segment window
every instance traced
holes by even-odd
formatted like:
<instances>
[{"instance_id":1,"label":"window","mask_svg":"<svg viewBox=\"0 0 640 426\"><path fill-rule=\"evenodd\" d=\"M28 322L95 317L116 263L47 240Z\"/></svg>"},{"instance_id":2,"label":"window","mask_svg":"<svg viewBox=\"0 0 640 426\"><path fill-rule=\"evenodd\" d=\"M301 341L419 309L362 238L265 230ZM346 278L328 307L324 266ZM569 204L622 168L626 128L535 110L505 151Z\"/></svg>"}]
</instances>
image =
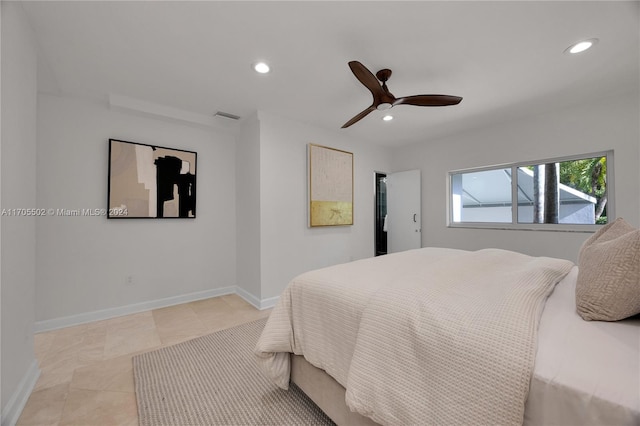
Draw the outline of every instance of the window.
<instances>
[{"instance_id":1,"label":"window","mask_svg":"<svg viewBox=\"0 0 640 426\"><path fill-rule=\"evenodd\" d=\"M511 168L501 168L489 170L452 174L452 194L453 222L504 223L511 223L512 219L511 182Z\"/></svg>"},{"instance_id":2,"label":"window","mask_svg":"<svg viewBox=\"0 0 640 426\"><path fill-rule=\"evenodd\" d=\"M613 216L613 151L597 153L532 162L528 162L449 172L449 227L482 227L506 229L539 229L577 231L591 231L599 224L607 224L607 216Z\"/></svg>"}]
</instances>

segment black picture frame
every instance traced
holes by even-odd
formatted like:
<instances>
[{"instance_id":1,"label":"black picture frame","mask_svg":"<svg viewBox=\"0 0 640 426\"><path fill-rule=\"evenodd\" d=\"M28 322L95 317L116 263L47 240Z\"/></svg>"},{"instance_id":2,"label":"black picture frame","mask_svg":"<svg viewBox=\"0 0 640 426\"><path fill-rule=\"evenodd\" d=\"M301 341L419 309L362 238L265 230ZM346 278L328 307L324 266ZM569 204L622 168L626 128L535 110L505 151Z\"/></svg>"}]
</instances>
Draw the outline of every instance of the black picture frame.
<instances>
[{"instance_id":1,"label":"black picture frame","mask_svg":"<svg viewBox=\"0 0 640 426\"><path fill-rule=\"evenodd\" d=\"M115 139L109 139L108 193L107 206L107 219L196 219L196 194L197 152Z\"/></svg>"}]
</instances>

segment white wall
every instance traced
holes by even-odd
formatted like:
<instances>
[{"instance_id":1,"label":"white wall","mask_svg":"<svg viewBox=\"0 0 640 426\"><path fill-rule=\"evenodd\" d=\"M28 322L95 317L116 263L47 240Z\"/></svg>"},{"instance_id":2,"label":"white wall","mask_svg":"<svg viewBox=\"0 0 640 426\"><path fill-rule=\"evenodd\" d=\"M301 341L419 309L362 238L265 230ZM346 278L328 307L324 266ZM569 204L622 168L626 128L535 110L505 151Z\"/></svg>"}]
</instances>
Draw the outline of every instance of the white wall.
<instances>
[{"instance_id":1,"label":"white wall","mask_svg":"<svg viewBox=\"0 0 640 426\"><path fill-rule=\"evenodd\" d=\"M2 364L2 353L1 348L2 334L1 330L2 320L2 290L2 256L1 243L0 244L0 369ZM3 8L0 3L0 69L2 62L1 58L2 30L2 14ZM0 131L0 188L2 183L1 172L2 146L2 139L1 130ZM0 421L3 410L4 402L2 399L2 384L0 383ZM0 240L1 242L2 229L2 217L0 214ZM1 105L0 108L0 130L2 127L2 120ZM0 78L0 95L2 92L2 78ZM1 190L0 193L0 208L2 205L2 201ZM0 370L0 381L1 382L2 375Z\"/></svg>"},{"instance_id":2,"label":"white wall","mask_svg":"<svg viewBox=\"0 0 640 426\"><path fill-rule=\"evenodd\" d=\"M34 208L36 203L36 50L32 34L18 3L1 2L1 36L2 89L1 112L2 116L1 145L1 209L23 208ZM35 277L35 258L36 230L34 217L4 216L1 223L1 300L2 348L1 383L2 424L11 423L19 413L33 385L38 373L33 344Z\"/></svg>"},{"instance_id":3,"label":"white wall","mask_svg":"<svg viewBox=\"0 0 640 426\"><path fill-rule=\"evenodd\" d=\"M256 114L243 120L236 144L236 228L237 247L236 251L237 263L236 269L237 284L243 296L248 298L254 305L259 305L261 292L260 283L260 188L260 124Z\"/></svg>"},{"instance_id":4,"label":"white wall","mask_svg":"<svg viewBox=\"0 0 640 426\"><path fill-rule=\"evenodd\" d=\"M374 171L389 171L390 150L348 137L338 129L331 131L284 119L270 114L260 113L260 161L261 295L262 300L278 296L292 278L305 271L367 257L374 256ZM308 228L307 146L310 142L354 153L354 224L350 226Z\"/></svg>"},{"instance_id":5,"label":"white wall","mask_svg":"<svg viewBox=\"0 0 640 426\"><path fill-rule=\"evenodd\" d=\"M37 204L39 208L69 209L104 208L107 202L108 139L112 138L188 150L197 151L197 219L146 219L108 220L104 217L70 217L46 216L37 220L36 320L42 321L232 286L236 283L235 252L235 150L233 136L223 132L111 110L105 104L41 94L38 99ZM125 276L133 276L133 285L127 285Z\"/></svg>"},{"instance_id":6,"label":"white wall","mask_svg":"<svg viewBox=\"0 0 640 426\"><path fill-rule=\"evenodd\" d=\"M534 255L543 255L570 259L575 261L581 244L590 234L582 233L446 228L447 193L446 188L447 172L452 170L531 160L538 160L613 149L615 172L615 209L617 217L623 217L637 227L640 223L640 206L638 169L640 129L639 124L638 87L631 87L625 96L620 95L585 105L546 113L521 120L405 147L394 152L393 171L417 168L422 169L422 245L470 249L495 247L519 251Z\"/></svg>"}]
</instances>

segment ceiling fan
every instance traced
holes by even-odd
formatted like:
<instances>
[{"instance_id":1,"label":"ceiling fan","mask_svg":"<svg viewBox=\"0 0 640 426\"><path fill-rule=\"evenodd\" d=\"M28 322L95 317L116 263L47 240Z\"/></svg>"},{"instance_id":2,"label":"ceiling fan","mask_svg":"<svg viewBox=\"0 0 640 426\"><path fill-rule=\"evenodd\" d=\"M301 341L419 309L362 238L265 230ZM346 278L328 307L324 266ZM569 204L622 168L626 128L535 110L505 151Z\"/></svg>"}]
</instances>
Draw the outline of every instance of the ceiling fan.
<instances>
[{"instance_id":1,"label":"ceiling fan","mask_svg":"<svg viewBox=\"0 0 640 426\"><path fill-rule=\"evenodd\" d=\"M347 128L360 120L370 113L375 110L386 110L400 104L420 106L442 106L455 105L460 103L462 98L457 96L430 94L432 95L420 95L408 96L397 98L390 93L386 84L392 73L391 69L383 69L378 71L375 76L362 64L357 61L350 61L348 64L354 75L373 95L373 104L355 116L343 125L342 128ZM383 83L381 85L378 80Z\"/></svg>"}]
</instances>

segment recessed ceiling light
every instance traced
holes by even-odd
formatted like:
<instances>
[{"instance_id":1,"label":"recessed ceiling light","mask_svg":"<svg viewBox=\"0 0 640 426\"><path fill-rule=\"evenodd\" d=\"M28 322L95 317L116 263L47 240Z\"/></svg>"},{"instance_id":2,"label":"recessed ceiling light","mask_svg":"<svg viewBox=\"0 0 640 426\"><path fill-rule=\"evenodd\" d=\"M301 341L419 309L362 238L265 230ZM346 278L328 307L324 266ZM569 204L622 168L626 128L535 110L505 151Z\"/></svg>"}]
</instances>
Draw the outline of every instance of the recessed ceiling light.
<instances>
[{"instance_id":1,"label":"recessed ceiling light","mask_svg":"<svg viewBox=\"0 0 640 426\"><path fill-rule=\"evenodd\" d=\"M574 44L569 47L565 50L565 53L574 54L580 53L585 51L587 50L596 44L599 40L596 38L591 38L593 39L584 40Z\"/></svg>"},{"instance_id":2,"label":"recessed ceiling light","mask_svg":"<svg viewBox=\"0 0 640 426\"><path fill-rule=\"evenodd\" d=\"M270 72L270 68L269 65L264 62L258 62L253 65L253 69L257 72L261 74L265 74Z\"/></svg>"},{"instance_id":3,"label":"recessed ceiling light","mask_svg":"<svg viewBox=\"0 0 640 426\"><path fill-rule=\"evenodd\" d=\"M391 115L386 115L382 117L382 120L385 121L389 121L393 120L394 117Z\"/></svg>"}]
</instances>

